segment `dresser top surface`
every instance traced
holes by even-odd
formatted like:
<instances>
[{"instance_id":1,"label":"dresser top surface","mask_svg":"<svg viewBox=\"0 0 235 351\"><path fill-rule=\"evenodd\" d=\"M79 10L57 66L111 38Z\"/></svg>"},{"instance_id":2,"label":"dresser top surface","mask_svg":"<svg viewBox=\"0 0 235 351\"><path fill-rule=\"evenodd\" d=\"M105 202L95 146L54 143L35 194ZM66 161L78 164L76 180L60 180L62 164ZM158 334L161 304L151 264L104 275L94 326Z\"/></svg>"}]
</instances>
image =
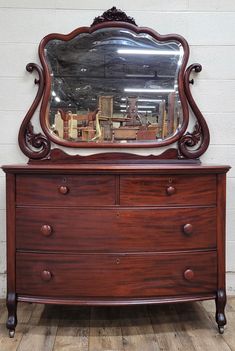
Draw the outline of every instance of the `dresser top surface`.
<instances>
[{"instance_id":1,"label":"dresser top surface","mask_svg":"<svg viewBox=\"0 0 235 351\"><path fill-rule=\"evenodd\" d=\"M191 174L224 173L229 172L230 166L226 165L198 164L190 164L158 163L151 163L145 164L141 163L123 164L119 164L115 163L111 164L99 163L100 164L92 163L68 164L60 163L62 164L50 164L36 163L34 164L25 164L3 165L2 168L5 173L29 173L27 174L36 173L48 174L55 173L71 174L86 173L132 173L130 174L139 173L144 173L163 174L167 173L182 174Z\"/></svg>"}]
</instances>

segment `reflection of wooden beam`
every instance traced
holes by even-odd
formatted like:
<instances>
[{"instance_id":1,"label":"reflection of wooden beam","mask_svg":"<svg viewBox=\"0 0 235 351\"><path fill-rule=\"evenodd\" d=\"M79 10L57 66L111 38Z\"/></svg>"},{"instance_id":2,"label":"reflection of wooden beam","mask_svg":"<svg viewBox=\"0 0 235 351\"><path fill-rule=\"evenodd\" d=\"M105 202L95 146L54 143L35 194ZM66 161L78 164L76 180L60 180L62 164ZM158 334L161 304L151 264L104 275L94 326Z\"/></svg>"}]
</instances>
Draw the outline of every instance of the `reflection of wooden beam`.
<instances>
[{"instance_id":1,"label":"reflection of wooden beam","mask_svg":"<svg viewBox=\"0 0 235 351\"><path fill-rule=\"evenodd\" d=\"M175 93L173 92L168 95L168 121L167 136L173 134L174 129L174 125L175 109Z\"/></svg>"},{"instance_id":2,"label":"reflection of wooden beam","mask_svg":"<svg viewBox=\"0 0 235 351\"><path fill-rule=\"evenodd\" d=\"M121 122L130 121L130 118L126 117L113 117L103 116L99 116L99 120L104 121L110 120L114 122Z\"/></svg>"},{"instance_id":3,"label":"reflection of wooden beam","mask_svg":"<svg viewBox=\"0 0 235 351\"><path fill-rule=\"evenodd\" d=\"M131 118L123 117L125 118L119 117L113 117L110 119L114 122L123 122L131 120L129 119Z\"/></svg>"}]
</instances>

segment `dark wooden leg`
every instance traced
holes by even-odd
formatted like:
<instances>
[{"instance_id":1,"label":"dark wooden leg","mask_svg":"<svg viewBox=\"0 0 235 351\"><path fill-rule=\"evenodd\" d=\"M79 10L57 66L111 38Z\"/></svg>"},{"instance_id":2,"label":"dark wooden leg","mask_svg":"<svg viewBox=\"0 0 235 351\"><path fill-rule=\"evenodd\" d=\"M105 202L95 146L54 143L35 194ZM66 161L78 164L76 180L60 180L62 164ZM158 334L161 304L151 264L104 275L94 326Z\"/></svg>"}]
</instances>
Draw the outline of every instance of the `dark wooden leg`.
<instances>
[{"instance_id":1,"label":"dark wooden leg","mask_svg":"<svg viewBox=\"0 0 235 351\"><path fill-rule=\"evenodd\" d=\"M14 293L8 293L7 298L7 303L6 301L8 312L8 319L6 325L9 331L9 334L10 338L13 338L15 333L15 328L17 324L17 305L16 294Z\"/></svg>"},{"instance_id":2,"label":"dark wooden leg","mask_svg":"<svg viewBox=\"0 0 235 351\"><path fill-rule=\"evenodd\" d=\"M224 309L225 311L226 299L226 293L224 289L220 289L217 291L216 304L216 321L218 325L219 333L222 334L223 334L224 330L224 326L226 323L226 319Z\"/></svg>"}]
</instances>

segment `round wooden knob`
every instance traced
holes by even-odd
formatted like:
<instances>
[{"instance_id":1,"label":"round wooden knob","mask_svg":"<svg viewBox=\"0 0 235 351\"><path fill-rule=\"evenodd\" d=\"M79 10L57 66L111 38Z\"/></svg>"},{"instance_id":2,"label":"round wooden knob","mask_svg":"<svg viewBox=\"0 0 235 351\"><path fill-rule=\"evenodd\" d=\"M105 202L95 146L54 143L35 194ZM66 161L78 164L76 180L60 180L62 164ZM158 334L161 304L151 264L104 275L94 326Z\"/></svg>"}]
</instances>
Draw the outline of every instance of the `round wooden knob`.
<instances>
[{"instance_id":1,"label":"round wooden knob","mask_svg":"<svg viewBox=\"0 0 235 351\"><path fill-rule=\"evenodd\" d=\"M188 223L184 225L183 228L183 232L188 235L192 234L193 232L193 228L192 224Z\"/></svg>"},{"instance_id":2,"label":"round wooden knob","mask_svg":"<svg viewBox=\"0 0 235 351\"><path fill-rule=\"evenodd\" d=\"M52 233L52 227L50 225L44 224L46 225L42 225L41 229L41 233L45 236L50 236Z\"/></svg>"},{"instance_id":3,"label":"round wooden knob","mask_svg":"<svg viewBox=\"0 0 235 351\"><path fill-rule=\"evenodd\" d=\"M69 192L69 188L66 186L63 185L59 187L59 192L64 195L68 193Z\"/></svg>"},{"instance_id":4,"label":"round wooden knob","mask_svg":"<svg viewBox=\"0 0 235 351\"><path fill-rule=\"evenodd\" d=\"M193 280L194 276L194 274L193 270L189 269L187 269L184 273L184 278L189 281Z\"/></svg>"},{"instance_id":5,"label":"round wooden knob","mask_svg":"<svg viewBox=\"0 0 235 351\"><path fill-rule=\"evenodd\" d=\"M168 186L166 189L166 193L169 195L171 195L175 194L176 190L176 188L172 186Z\"/></svg>"},{"instance_id":6,"label":"round wooden knob","mask_svg":"<svg viewBox=\"0 0 235 351\"><path fill-rule=\"evenodd\" d=\"M50 281L52 277L52 276L51 272L47 270L43 270L41 274L41 276L42 280L46 281Z\"/></svg>"}]
</instances>

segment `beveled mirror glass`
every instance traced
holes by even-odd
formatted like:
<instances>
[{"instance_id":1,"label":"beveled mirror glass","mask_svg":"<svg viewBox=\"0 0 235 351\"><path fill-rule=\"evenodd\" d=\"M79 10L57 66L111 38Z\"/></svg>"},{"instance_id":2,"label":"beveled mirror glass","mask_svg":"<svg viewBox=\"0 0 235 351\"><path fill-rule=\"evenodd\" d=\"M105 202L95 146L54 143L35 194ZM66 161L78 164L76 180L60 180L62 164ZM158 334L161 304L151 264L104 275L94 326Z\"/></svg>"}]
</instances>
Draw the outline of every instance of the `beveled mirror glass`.
<instances>
[{"instance_id":1,"label":"beveled mirror glass","mask_svg":"<svg viewBox=\"0 0 235 351\"><path fill-rule=\"evenodd\" d=\"M91 33L82 32L69 40L54 38L47 41L43 48L43 54L48 72L49 89L47 101L44 100L46 125L51 136L59 143L69 146L97 143L103 145L131 144L137 146L147 144L161 144L170 140L183 129L184 114L188 112L185 105L183 114L182 97L183 92L179 92L179 77L185 52L182 43L176 39L163 39L159 40L149 33L145 32L135 33L128 24L125 28L104 28L98 29Z\"/></svg>"}]
</instances>

